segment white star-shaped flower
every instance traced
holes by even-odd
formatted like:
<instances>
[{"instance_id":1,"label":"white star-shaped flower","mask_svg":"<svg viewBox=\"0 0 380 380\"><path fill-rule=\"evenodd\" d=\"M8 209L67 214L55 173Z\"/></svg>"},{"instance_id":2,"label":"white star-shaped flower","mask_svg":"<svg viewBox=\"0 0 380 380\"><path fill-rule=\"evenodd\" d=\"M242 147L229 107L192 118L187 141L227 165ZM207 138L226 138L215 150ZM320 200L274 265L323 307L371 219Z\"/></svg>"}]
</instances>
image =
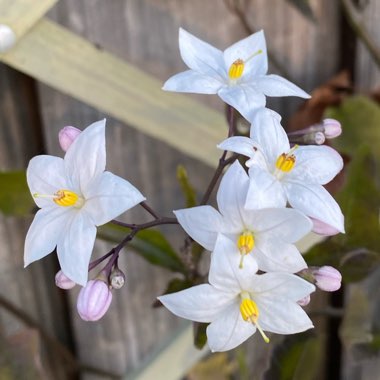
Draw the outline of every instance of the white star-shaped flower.
<instances>
[{"instance_id":1,"label":"white star-shaped flower","mask_svg":"<svg viewBox=\"0 0 380 380\"><path fill-rule=\"evenodd\" d=\"M222 180L217 195L217 200L219 211L210 206L201 206L174 211L177 219L186 232L197 242L210 251L214 251L217 235L220 233L228 237L240 251L242 259L251 252L257 262L260 270L265 271L270 271L295 273L307 267L306 263L293 243L299 240L311 230L312 224L308 218L296 210L287 208L269 208L253 210L248 210L244 208L250 181L248 176L237 160L228 170ZM271 207L265 197L272 195L261 193L262 202Z\"/></svg>"},{"instance_id":2,"label":"white star-shaped flower","mask_svg":"<svg viewBox=\"0 0 380 380\"><path fill-rule=\"evenodd\" d=\"M88 267L96 236L96 227L106 223L145 199L141 193L127 181L105 170L106 161L105 140L105 119L92 124L81 133L68 149L64 159L48 155L43 155L35 157L31 160L27 169L27 181L37 206L41 208L36 215L26 237L24 255L25 266L44 257L56 248L60 265L64 274L73 281L81 285L86 285L88 274Z\"/></svg>"},{"instance_id":3,"label":"white star-shaped flower","mask_svg":"<svg viewBox=\"0 0 380 380\"><path fill-rule=\"evenodd\" d=\"M250 183L245 208L256 208L259 199L267 199L273 207L273 201L277 202L274 206L283 207L288 202L295 209L299 210L310 217L321 221L344 233L344 217L338 204L323 186L332 180L343 169L343 161L340 155L333 149L327 146L295 146L291 149L287 135L280 123L281 117L277 113L266 108L262 108L255 113L252 122L250 137L235 136L227 139L217 146L221 149L232 151L250 157L246 164L249 168ZM260 207L266 206L260 201ZM271 198L266 196L272 194Z\"/></svg>"},{"instance_id":4,"label":"white star-shaped flower","mask_svg":"<svg viewBox=\"0 0 380 380\"><path fill-rule=\"evenodd\" d=\"M287 80L277 75L266 75L268 68L268 62L264 32L260 31L232 45L223 52L180 28L179 33L179 46L182 59L190 69L172 77L164 84L163 89L169 91L208 94L218 94L222 100L238 110L246 119L250 120L250 116L253 110L266 105L266 96L298 96L304 98L311 98L306 92Z\"/></svg>"},{"instance_id":5,"label":"white star-shaped flower","mask_svg":"<svg viewBox=\"0 0 380 380\"><path fill-rule=\"evenodd\" d=\"M219 235L212 256L209 277L209 284L203 284L175 293L157 297L171 312L180 317L194 321L206 323L210 323L206 331L209 345L212 351L225 351L235 348L249 338L258 329L266 342L270 342L264 331L280 334L291 334L301 332L313 327L312 322L297 301L309 295L316 289L313 285L297 276L286 273L268 273L256 276L257 267L253 259L247 260L243 269L238 269L239 253L235 245L223 235Z\"/></svg>"}]
</instances>

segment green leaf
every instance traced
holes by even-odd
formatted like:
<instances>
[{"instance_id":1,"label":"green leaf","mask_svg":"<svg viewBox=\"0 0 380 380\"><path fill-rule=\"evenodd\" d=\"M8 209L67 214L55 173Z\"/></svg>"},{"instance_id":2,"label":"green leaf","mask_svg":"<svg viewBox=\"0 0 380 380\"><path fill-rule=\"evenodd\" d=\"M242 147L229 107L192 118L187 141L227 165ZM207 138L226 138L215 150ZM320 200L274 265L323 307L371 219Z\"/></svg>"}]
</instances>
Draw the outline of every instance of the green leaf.
<instances>
[{"instance_id":1,"label":"green leaf","mask_svg":"<svg viewBox=\"0 0 380 380\"><path fill-rule=\"evenodd\" d=\"M32 213L35 204L28 188L25 171L13 171L11 172L0 172L0 211L6 215L24 215Z\"/></svg>"},{"instance_id":2,"label":"green leaf","mask_svg":"<svg viewBox=\"0 0 380 380\"><path fill-rule=\"evenodd\" d=\"M302 14L311 21L316 22L316 19L312 10L309 0L286 0L291 4Z\"/></svg>"},{"instance_id":3,"label":"green leaf","mask_svg":"<svg viewBox=\"0 0 380 380\"><path fill-rule=\"evenodd\" d=\"M298 334L286 337L283 342L274 349L269 369L264 376L264 380L312 380L316 379L321 362L322 354L322 341L311 333L307 331L306 333Z\"/></svg>"},{"instance_id":4,"label":"green leaf","mask_svg":"<svg viewBox=\"0 0 380 380\"><path fill-rule=\"evenodd\" d=\"M197 203L195 190L194 189L189 180L187 172L184 166L182 165L178 165L177 170L177 179L180 185L183 194L185 198L185 203L187 208L196 206Z\"/></svg>"},{"instance_id":5,"label":"green leaf","mask_svg":"<svg viewBox=\"0 0 380 380\"><path fill-rule=\"evenodd\" d=\"M186 268L163 234L160 231L153 229L140 230L129 244L128 242L128 247L132 248L139 255L149 262L154 265L160 266L175 272L186 273ZM109 223L98 228L98 237L102 239L116 244L120 243L123 239L131 230L111 223Z\"/></svg>"}]
</instances>

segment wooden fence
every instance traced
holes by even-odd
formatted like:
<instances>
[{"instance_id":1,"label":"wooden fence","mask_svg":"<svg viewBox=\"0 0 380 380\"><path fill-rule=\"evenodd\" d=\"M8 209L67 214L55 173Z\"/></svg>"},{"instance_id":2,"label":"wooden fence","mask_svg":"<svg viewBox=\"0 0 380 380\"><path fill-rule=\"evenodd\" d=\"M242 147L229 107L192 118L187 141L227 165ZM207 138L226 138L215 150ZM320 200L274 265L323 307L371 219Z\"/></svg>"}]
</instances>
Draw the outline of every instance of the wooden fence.
<instances>
[{"instance_id":1,"label":"wooden fence","mask_svg":"<svg viewBox=\"0 0 380 380\"><path fill-rule=\"evenodd\" d=\"M60 0L0 0L0 24L10 25L17 36L16 46L0 56L2 63L0 67L0 170L24 169L32 156L43 153L61 155L57 138L58 130L67 124L83 128L92 122L107 116L108 169L134 183L161 213L169 215L173 209L184 207L175 176L176 166L180 163L185 165L198 194L204 189L220 154L214 146L224 138L226 124L221 103L217 97L187 96L161 92L163 80L184 68L178 49L178 30L181 26L222 49L247 34L238 16L229 10L224 1L182 0ZM151 310L151 303L164 289L170 273L160 268L153 268L131 252L122 255L121 266L127 270L127 286L115 293L112 307L104 319L96 323L85 323L77 317L75 306L77 291L62 292L53 285L57 262L52 255L23 270L23 241L31 219L0 216L0 294L27 313L72 352L84 366L97 368L113 374L144 376L134 372L157 352L169 352L160 348L176 332L181 331L182 322L163 309ZM380 74L366 48L352 40L354 48L347 46L345 33L349 30L344 26L340 1L322 0L309 1L317 21L311 22L285 0L253 0L247 3L247 21L252 29L264 29L270 51L293 81L309 92L344 67L354 68L356 84L364 89L380 84ZM380 7L377 1L368 1L363 20L370 34L380 39ZM67 379L67 367L76 363L59 345L58 350L65 359L50 354L50 370L54 367L54 379ZM0 333L10 336L25 329L25 323L3 310L0 314ZM258 349L254 338L250 344L250 364L259 374L268 359L269 348ZM270 105L287 117L302 102L283 98L271 101ZM177 379L196 353L189 348L189 342L182 354L190 360L186 363L166 363L175 369L171 378ZM82 368L83 379L102 378L88 368ZM183 235L168 228L173 243L179 245ZM104 253L110 247L105 242L96 242L96 254ZM128 221L141 219L141 214L134 209L125 216ZM346 379L355 379L350 376L349 363L345 363ZM189 334L186 330L179 338L188 342ZM145 378L161 379L159 372L153 377L145 372ZM344 60L347 51L352 54L349 62ZM270 71L282 73L273 64Z\"/></svg>"}]
</instances>

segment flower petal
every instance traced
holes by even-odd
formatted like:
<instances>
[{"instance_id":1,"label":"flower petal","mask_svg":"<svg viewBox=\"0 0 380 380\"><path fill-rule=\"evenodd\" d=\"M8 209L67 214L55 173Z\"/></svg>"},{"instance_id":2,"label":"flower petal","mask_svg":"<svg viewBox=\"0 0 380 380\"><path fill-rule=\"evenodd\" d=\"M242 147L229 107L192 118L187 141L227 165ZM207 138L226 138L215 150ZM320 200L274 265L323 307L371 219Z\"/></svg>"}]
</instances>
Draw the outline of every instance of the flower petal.
<instances>
[{"instance_id":1,"label":"flower petal","mask_svg":"<svg viewBox=\"0 0 380 380\"><path fill-rule=\"evenodd\" d=\"M103 225L139 203L145 200L144 196L132 185L127 181L111 173L106 171L95 179L88 188L85 194L86 202L82 209L90 215L95 225L98 226Z\"/></svg>"},{"instance_id":2,"label":"flower petal","mask_svg":"<svg viewBox=\"0 0 380 380\"><path fill-rule=\"evenodd\" d=\"M250 120L250 116L255 109L262 107L264 107L266 103L266 99L262 92L258 91L254 86L246 84L237 85L225 86L220 89L218 93L222 100L236 109L242 116L248 120Z\"/></svg>"},{"instance_id":3,"label":"flower petal","mask_svg":"<svg viewBox=\"0 0 380 380\"><path fill-rule=\"evenodd\" d=\"M249 210L254 210L271 207L286 207L286 195L281 183L271 174L257 166L251 166L249 170L249 175L250 181L245 204L245 208Z\"/></svg>"},{"instance_id":4,"label":"flower petal","mask_svg":"<svg viewBox=\"0 0 380 380\"><path fill-rule=\"evenodd\" d=\"M291 96L295 96L307 99L312 97L303 90L294 84L282 77L277 75L272 74L259 77L255 80L255 84L259 91L262 91L265 95L273 97Z\"/></svg>"},{"instance_id":5,"label":"flower petal","mask_svg":"<svg viewBox=\"0 0 380 380\"><path fill-rule=\"evenodd\" d=\"M245 171L237 159L229 168L224 175L217 193L217 202L219 210L228 226L229 232L241 232L244 228L244 205L249 184L249 178Z\"/></svg>"},{"instance_id":6,"label":"flower petal","mask_svg":"<svg viewBox=\"0 0 380 380\"><path fill-rule=\"evenodd\" d=\"M258 270L257 263L250 255L244 258L244 263L243 268L239 268L241 256L238 250L237 243L232 241L228 238L221 234L219 234L215 245L215 249L212 254L209 275L209 281L211 285L223 291L230 291L236 294L245 289L250 284L252 277Z\"/></svg>"},{"instance_id":7,"label":"flower petal","mask_svg":"<svg viewBox=\"0 0 380 380\"><path fill-rule=\"evenodd\" d=\"M181 56L183 60L189 68L207 76L209 76L220 81L227 80L227 74L224 67L223 54L220 50L194 36L185 30L181 28L179 30L179 45Z\"/></svg>"},{"instance_id":8,"label":"flower petal","mask_svg":"<svg viewBox=\"0 0 380 380\"><path fill-rule=\"evenodd\" d=\"M245 63L243 75L241 79L247 82L257 76L265 75L268 69L268 64L266 44L265 38L263 30L257 32L235 43L225 50L223 54L226 70L228 72L231 65L238 59L242 59ZM260 51L262 52L250 59L249 58Z\"/></svg>"},{"instance_id":9,"label":"flower petal","mask_svg":"<svg viewBox=\"0 0 380 380\"><path fill-rule=\"evenodd\" d=\"M222 231L223 226L223 222L221 214L211 206L199 206L197 207L173 211L178 220L178 221L186 232L196 241L209 251L213 251L218 232Z\"/></svg>"},{"instance_id":10,"label":"flower petal","mask_svg":"<svg viewBox=\"0 0 380 380\"><path fill-rule=\"evenodd\" d=\"M67 180L65 175L64 162L62 158L46 155L41 155L35 157L30 160L26 173L28 186L32 195L36 193L47 195L52 195L61 189L67 189L70 185L70 181ZM35 197L33 198L38 207L42 208L43 207L56 206L56 205L51 198Z\"/></svg>"},{"instance_id":11,"label":"flower petal","mask_svg":"<svg viewBox=\"0 0 380 380\"><path fill-rule=\"evenodd\" d=\"M297 182L292 182L288 181L283 185L286 192L289 203L292 207L302 212L306 215L319 220L335 228L341 232L344 232L344 217L339 206L331 195L323 186L316 184L308 184Z\"/></svg>"},{"instance_id":12,"label":"flower petal","mask_svg":"<svg viewBox=\"0 0 380 380\"><path fill-rule=\"evenodd\" d=\"M229 151L244 155L251 158L256 154L257 147L253 140L247 137L239 136L236 136L228 138L218 145L216 146L220 149Z\"/></svg>"},{"instance_id":13,"label":"flower petal","mask_svg":"<svg viewBox=\"0 0 380 380\"><path fill-rule=\"evenodd\" d=\"M223 84L221 81L210 76L205 75L199 73L192 70L188 70L175 75L168 79L165 83L162 89L166 91L183 92L191 93L208 94L216 94L220 88Z\"/></svg>"},{"instance_id":14,"label":"flower petal","mask_svg":"<svg viewBox=\"0 0 380 380\"><path fill-rule=\"evenodd\" d=\"M267 108L261 108L255 112L251 120L252 124L250 134L251 139L258 144L262 149L267 161L269 170L273 171L278 157L283 153L288 152L290 148L289 141L286 133L280 123L281 119L280 115L273 111Z\"/></svg>"},{"instance_id":15,"label":"flower petal","mask_svg":"<svg viewBox=\"0 0 380 380\"><path fill-rule=\"evenodd\" d=\"M256 245L252 253L253 258L257 261L258 267L261 270L267 272L279 272L296 273L303 269L307 268L307 264L298 250L294 245L284 242L274 234L270 236L257 236L255 241Z\"/></svg>"},{"instance_id":16,"label":"flower petal","mask_svg":"<svg viewBox=\"0 0 380 380\"><path fill-rule=\"evenodd\" d=\"M208 326L206 331L208 340L208 344L212 352L231 350L241 344L256 332L256 327L251 323L243 321L239 308L239 303L237 299L236 302L231 305L215 320Z\"/></svg>"},{"instance_id":17,"label":"flower petal","mask_svg":"<svg viewBox=\"0 0 380 380\"><path fill-rule=\"evenodd\" d=\"M282 239L284 242L293 243L299 240L311 231L313 225L310 219L300 212L296 210L288 208L268 208L260 210L253 211L249 214L251 219L249 226L257 235L264 236L268 233Z\"/></svg>"},{"instance_id":18,"label":"flower petal","mask_svg":"<svg viewBox=\"0 0 380 380\"><path fill-rule=\"evenodd\" d=\"M211 322L227 309L235 300L235 295L230 293L221 291L208 284L202 284L177 292L157 297L161 303L173 313L179 317L199 322Z\"/></svg>"},{"instance_id":19,"label":"flower petal","mask_svg":"<svg viewBox=\"0 0 380 380\"><path fill-rule=\"evenodd\" d=\"M25 267L31 263L42 258L52 252L55 248L63 232L63 228L69 219L72 212L66 208L55 206L57 207L46 208L39 210L36 214L27 234L24 249L24 261Z\"/></svg>"},{"instance_id":20,"label":"flower petal","mask_svg":"<svg viewBox=\"0 0 380 380\"><path fill-rule=\"evenodd\" d=\"M105 119L92 124L79 134L67 151L64 160L67 177L71 178L74 186L74 191L79 191L83 194L86 190L88 185L94 178L102 173L105 169L106 162L105 139Z\"/></svg>"},{"instance_id":21,"label":"flower petal","mask_svg":"<svg viewBox=\"0 0 380 380\"><path fill-rule=\"evenodd\" d=\"M302 181L324 185L332 180L343 168L343 160L337 151L327 146L301 146L293 152L296 157L296 163L293 169L285 178L294 179L298 181Z\"/></svg>"},{"instance_id":22,"label":"flower petal","mask_svg":"<svg viewBox=\"0 0 380 380\"><path fill-rule=\"evenodd\" d=\"M61 268L65 275L78 284L85 286L87 282L88 274L88 267L94 244L96 235L96 228L93 224L91 218L84 212L78 211L71 214L69 220L67 220L57 245L57 252L59 261Z\"/></svg>"}]
</instances>

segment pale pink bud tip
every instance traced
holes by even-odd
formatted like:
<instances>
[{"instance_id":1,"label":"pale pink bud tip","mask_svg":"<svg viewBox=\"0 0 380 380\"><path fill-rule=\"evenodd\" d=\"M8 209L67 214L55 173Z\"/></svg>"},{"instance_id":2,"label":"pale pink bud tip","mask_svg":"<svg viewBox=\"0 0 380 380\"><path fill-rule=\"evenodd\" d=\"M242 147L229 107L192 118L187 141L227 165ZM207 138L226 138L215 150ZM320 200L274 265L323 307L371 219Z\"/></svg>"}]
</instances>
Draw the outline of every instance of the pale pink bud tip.
<instances>
[{"instance_id":1,"label":"pale pink bud tip","mask_svg":"<svg viewBox=\"0 0 380 380\"><path fill-rule=\"evenodd\" d=\"M301 306L307 306L310 302L310 295L308 295L303 298L297 301L297 303Z\"/></svg>"},{"instance_id":2,"label":"pale pink bud tip","mask_svg":"<svg viewBox=\"0 0 380 380\"><path fill-rule=\"evenodd\" d=\"M62 149L66 152L70 146L77 137L81 132L82 131L72 126L66 126L59 131L59 136L58 134L59 139L59 143Z\"/></svg>"},{"instance_id":3,"label":"pale pink bud tip","mask_svg":"<svg viewBox=\"0 0 380 380\"><path fill-rule=\"evenodd\" d=\"M338 120L332 119L327 119L323 120L324 133L327 139L332 139L337 137L341 135L342 131L342 129L341 125Z\"/></svg>"},{"instance_id":4,"label":"pale pink bud tip","mask_svg":"<svg viewBox=\"0 0 380 380\"><path fill-rule=\"evenodd\" d=\"M108 284L101 280L90 280L81 290L78 296L77 303L77 309L80 316L83 320L88 321L96 321L103 317L107 311L111 303L112 299L112 294L109 288Z\"/></svg>"},{"instance_id":5,"label":"pale pink bud tip","mask_svg":"<svg viewBox=\"0 0 380 380\"><path fill-rule=\"evenodd\" d=\"M310 218L313 223L313 226L312 231L316 233L317 234L325 236L332 236L338 234L340 231L333 227L319 220L312 218Z\"/></svg>"},{"instance_id":6,"label":"pale pink bud tip","mask_svg":"<svg viewBox=\"0 0 380 380\"><path fill-rule=\"evenodd\" d=\"M55 277L55 282L56 286L62 289L69 290L67 289L71 289L76 286L76 283L74 282L70 279L60 270L61 271L58 271Z\"/></svg>"},{"instance_id":7,"label":"pale pink bud tip","mask_svg":"<svg viewBox=\"0 0 380 380\"><path fill-rule=\"evenodd\" d=\"M316 286L322 290L331 292L338 290L341 286L342 275L338 270L330 266L323 266L314 272L314 276L316 281Z\"/></svg>"}]
</instances>

